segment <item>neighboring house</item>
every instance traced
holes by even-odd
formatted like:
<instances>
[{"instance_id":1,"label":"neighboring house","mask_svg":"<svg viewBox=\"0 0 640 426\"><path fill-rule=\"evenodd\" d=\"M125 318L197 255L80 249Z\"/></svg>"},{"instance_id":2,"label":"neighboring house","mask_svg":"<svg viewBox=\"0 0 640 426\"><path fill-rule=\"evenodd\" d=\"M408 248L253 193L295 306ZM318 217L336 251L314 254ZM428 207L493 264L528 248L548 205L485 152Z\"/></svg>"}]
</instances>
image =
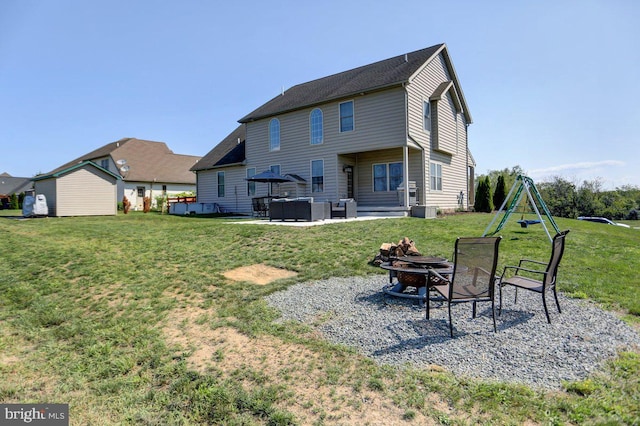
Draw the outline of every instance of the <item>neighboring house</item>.
<instances>
[{"instance_id":1,"label":"neighboring house","mask_svg":"<svg viewBox=\"0 0 640 426\"><path fill-rule=\"evenodd\" d=\"M19 195L28 191L32 190L33 186L31 178L13 177L9 174L7 172L0 174L0 209L1 209L8 205L11 195L14 194Z\"/></svg>"},{"instance_id":2,"label":"neighboring house","mask_svg":"<svg viewBox=\"0 0 640 426\"><path fill-rule=\"evenodd\" d=\"M75 165L89 161L93 162L102 168L121 177L117 186L117 200L121 202L124 195L130 200L132 210L142 210L144 197L149 197L154 206L157 198L196 190L196 175L189 169L201 158L197 156L174 154L164 142L149 141L132 138L125 138L120 140L107 144L72 161L47 174L54 175ZM88 182L78 189L78 197L85 197L92 189Z\"/></svg>"},{"instance_id":3,"label":"neighboring house","mask_svg":"<svg viewBox=\"0 0 640 426\"><path fill-rule=\"evenodd\" d=\"M249 182L245 179L265 170L297 176L296 195L310 196L319 201L335 201L341 198L356 198L359 210L367 207L408 210L410 205L417 204L443 210L468 209L473 202L473 180L475 163L468 149L467 126L473 122L445 43L312 81L292 87L239 120L242 125L215 147L191 169L197 173L197 194L199 203L217 203L226 210L247 213L251 211L251 197L267 194L267 184ZM273 185L273 190L280 193L282 185Z\"/></svg>"},{"instance_id":4,"label":"neighboring house","mask_svg":"<svg viewBox=\"0 0 640 426\"><path fill-rule=\"evenodd\" d=\"M78 216L117 215L117 183L121 179L119 175L106 169L91 161L86 160L81 162L47 175L39 175L33 178L36 194L45 195L49 216Z\"/></svg>"}]
</instances>

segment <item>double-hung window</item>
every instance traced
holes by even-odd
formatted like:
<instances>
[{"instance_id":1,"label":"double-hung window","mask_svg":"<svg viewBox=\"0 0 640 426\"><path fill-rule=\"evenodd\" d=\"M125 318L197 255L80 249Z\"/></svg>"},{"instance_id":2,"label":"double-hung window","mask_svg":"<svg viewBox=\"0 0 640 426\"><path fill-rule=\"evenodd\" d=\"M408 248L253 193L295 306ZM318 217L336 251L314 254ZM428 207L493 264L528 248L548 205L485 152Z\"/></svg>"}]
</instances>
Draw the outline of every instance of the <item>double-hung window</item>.
<instances>
[{"instance_id":1,"label":"double-hung window","mask_svg":"<svg viewBox=\"0 0 640 426\"><path fill-rule=\"evenodd\" d=\"M396 163L389 163L373 164L373 174L374 192L390 191L397 190L403 181L403 167L401 162Z\"/></svg>"},{"instance_id":2,"label":"double-hung window","mask_svg":"<svg viewBox=\"0 0 640 426\"><path fill-rule=\"evenodd\" d=\"M279 120L274 118L270 121L269 126L269 147L270 151L275 151L280 150L280 124Z\"/></svg>"},{"instance_id":3,"label":"double-hung window","mask_svg":"<svg viewBox=\"0 0 640 426\"><path fill-rule=\"evenodd\" d=\"M225 172L221 171L217 172L217 187L218 197L222 199L225 195Z\"/></svg>"},{"instance_id":4,"label":"double-hung window","mask_svg":"<svg viewBox=\"0 0 640 426\"><path fill-rule=\"evenodd\" d=\"M275 174L278 175L282 174L281 173L281 169L280 165L270 165L269 170ZM272 183L269 183L270 188L269 190L272 195L279 187L279 183L275 182L270 182Z\"/></svg>"},{"instance_id":5,"label":"double-hung window","mask_svg":"<svg viewBox=\"0 0 640 426\"><path fill-rule=\"evenodd\" d=\"M312 193L316 193L323 192L324 188L324 160L311 160Z\"/></svg>"},{"instance_id":6,"label":"double-hung window","mask_svg":"<svg viewBox=\"0 0 640 426\"><path fill-rule=\"evenodd\" d=\"M347 101L339 104L340 122L340 132L354 131L354 105L353 101Z\"/></svg>"},{"instance_id":7,"label":"double-hung window","mask_svg":"<svg viewBox=\"0 0 640 426\"><path fill-rule=\"evenodd\" d=\"M430 102L426 99L423 103L423 126L424 130L430 132L431 130L431 115Z\"/></svg>"},{"instance_id":8,"label":"double-hung window","mask_svg":"<svg viewBox=\"0 0 640 426\"><path fill-rule=\"evenodd\" d=\"M430 182L432 191L442 191L442 164L432 162L430 165Z\"/></svg>"},{"instance_id":9,"label":"double-hung window","mask_svg":"<svg viewBox=\"0 0 640 426\"><path fill-rule=\"evenodd\" d=\"M256 193L256 183L253 181L247 181L247 195L250 196L254 196ZM248 168L246 171L246 178L248 179L252 177L256 174L256 168Z\"/></svg>"},{"instance_id":10,"label":"double-hung window","mask_svg":"<svg viewBox=\"0 0 640 426\"><path fill-rule=\"evenodd\" d=\"M312 110L310 114L310 143L313 145L318 144L322 144L323 140L323 114L321 109L317 108Z\"/></svg>"}]
</instances>

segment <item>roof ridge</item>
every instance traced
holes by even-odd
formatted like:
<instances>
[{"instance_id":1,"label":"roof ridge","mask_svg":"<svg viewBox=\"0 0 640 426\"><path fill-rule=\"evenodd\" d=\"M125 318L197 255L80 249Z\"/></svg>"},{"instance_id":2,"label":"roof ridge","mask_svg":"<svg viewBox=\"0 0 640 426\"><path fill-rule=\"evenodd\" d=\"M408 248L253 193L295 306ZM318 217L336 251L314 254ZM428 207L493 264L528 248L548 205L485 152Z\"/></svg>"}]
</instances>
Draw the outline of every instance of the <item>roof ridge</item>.
<instances>
[{"instance_id":1,"label":"roof ridge","mask_svg":"<svg viewBox=\"0 0 640 426\"><path fill-rule=\"evenodd\" d=\"M436 45L395 56L295 85L258 107L238 121L244 123L337 100L351 96L392 87L408 82L417 70L432 58L434 54L447 47L444 42Z\"/></svg>"},{"instance_id":2,"label":"roof ridge","mask_svg":"<svg viewBox=\"0 0 640 426\"><path fill-rule=\"evenodd\" d=\"M291 86L290 90L291 89L301 85L303 85L338 76L342 74L353 72L357 70L374 66L389 61L389 62L403 57L408 58L409 55L414 55L417 53L421 52L438 47L438 49L446 43L441 43L436 45L397 55L384 59L379 60L363 65L358 66L350 69L325 76L321 77ZM290 89L286 89L285 91L285 92Z\"/></svg>"}]
</instances>

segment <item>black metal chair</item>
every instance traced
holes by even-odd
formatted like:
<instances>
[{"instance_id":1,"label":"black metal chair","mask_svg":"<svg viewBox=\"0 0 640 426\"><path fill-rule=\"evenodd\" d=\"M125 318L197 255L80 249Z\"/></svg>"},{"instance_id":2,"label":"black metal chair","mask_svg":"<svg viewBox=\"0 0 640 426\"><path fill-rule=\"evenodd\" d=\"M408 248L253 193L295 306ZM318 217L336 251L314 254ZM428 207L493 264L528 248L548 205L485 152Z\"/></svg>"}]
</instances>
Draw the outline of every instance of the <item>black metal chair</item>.
<instances>
[{"instance_id":1,"label":"black metal chair","mask_svg":"<svg viewBox=\"0 0 640 426\"><path fill-rule=\"evenodd\" d=\"M565 242L565 238L569 230L566 230L555 235L552 242L552 250L550 259L547 263L539 261L527 259L520 259L518 266L505 266L499 284L500 303L499 308L499 315L502 311L502 288L508 284L516 288L514 303L517 303L517 292L519 288L542 294L542 300L548 323L551 323L545 296L548 290L552 290L559 314L561 310L557 295L556 288L557 271L564 252ZM537 265L546 265L545 270L531 269ZM507 273L512 270L514 271L513 276L507 277ZM540 280L532 278L536 276L542 279Z\"/></svg>"},{"instance_id":2,"label":"black metal chair","mask_svg":"<svg viewBox=\"0 0 640 426\"><path fill-rule=\"evenodd\" d=\"M254 215L261 217L266 217L269 211L269 206L268 201L267 203L268 198L262 197L253 197L252 200L252 208Z\"/></svg>"},{"instance_id":3,"label":"black metal chair","mask_svg":"<svg viewBox=\"0 0 640 426\"><path fill-rule=\"evenodd\" d=\"M436 290L448 304L450 334L453 338L453 327L451 309L452 304L468 302L473 303L473 318L476 318L476 302L491 302L494 332L496 331L494 292L495 288L495 274L497 265L499 244L502 237L476 237L474 238L458 238L455 243L453 274L448 278L430 269L427 281L429 288ZM426 318L429 319L430 313L430 299L428 294L426 300Z\"/></svg>"}]
</instances>

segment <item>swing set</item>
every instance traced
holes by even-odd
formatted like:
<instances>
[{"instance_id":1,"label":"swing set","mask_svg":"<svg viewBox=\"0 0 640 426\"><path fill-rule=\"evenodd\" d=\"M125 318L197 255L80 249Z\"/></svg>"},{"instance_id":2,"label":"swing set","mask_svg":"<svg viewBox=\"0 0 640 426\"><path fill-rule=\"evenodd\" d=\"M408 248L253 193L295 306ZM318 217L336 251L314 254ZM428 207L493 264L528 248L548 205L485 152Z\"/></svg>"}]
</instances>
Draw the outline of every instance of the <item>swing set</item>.
<instances>
[{"instance_id":1,"label":"swing set","mask_svg":"<svg viewBox=\"0 0 640 426\"><path fill-rule=\"evenodd\" d=\"M502 229L511 215L521 204L522 199L526 192L528 203L537 215L537 219L524 219L525 212L523 207L521 219L517 221L524 229L530 225L541 224L545 231L550 241L554 241L549 232L540 212L541 209L557 233L561 232L555 222L534 183L532 179L523 175L518 175L513 185L504 201L491 222L484 231L483 236L490 236L494 235ZM505 211L498 225L494 231L489 234L489 231L503 211ZM511 200L509 206L505 209L506 203Z\"/></svg>"}]
</instances>

